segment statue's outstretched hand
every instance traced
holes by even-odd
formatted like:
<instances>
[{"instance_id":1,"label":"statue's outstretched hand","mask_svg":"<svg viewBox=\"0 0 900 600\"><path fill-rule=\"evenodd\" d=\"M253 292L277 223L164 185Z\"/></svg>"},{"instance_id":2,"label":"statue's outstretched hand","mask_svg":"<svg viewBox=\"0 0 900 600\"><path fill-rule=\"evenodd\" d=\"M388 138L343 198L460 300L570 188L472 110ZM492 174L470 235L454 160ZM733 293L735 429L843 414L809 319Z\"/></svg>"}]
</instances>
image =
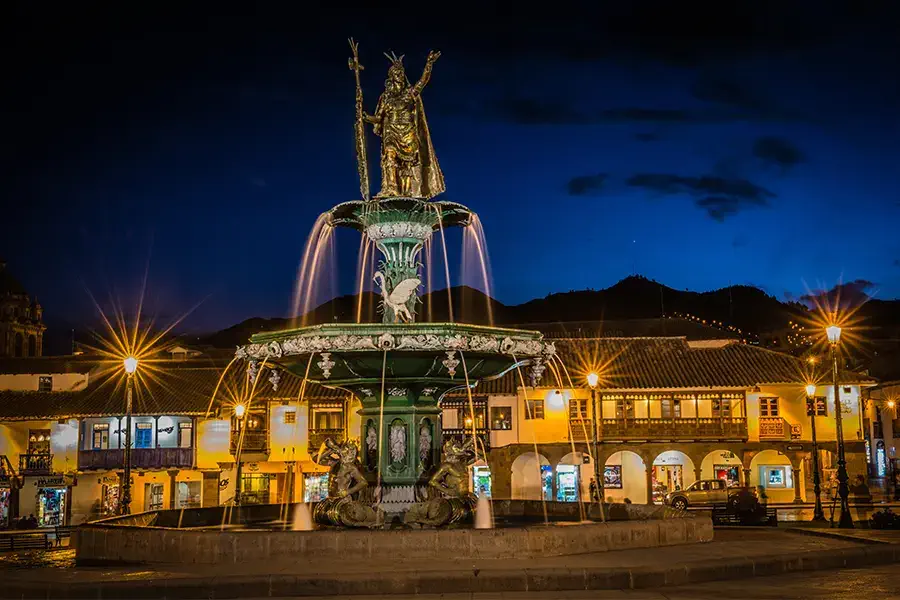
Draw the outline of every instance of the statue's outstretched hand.
<instances>
[{"instance_id":1,"label":"statue's outstretched hand","mask_svg":"<svg viewBox=\"0 0 900 600\"><path fill-rule=\"evenodd\" d=\"M433 50L428 53L427 62L432 63L433 63L441 56L441 52L439 51Z\"/></svg>"}]
</instances>

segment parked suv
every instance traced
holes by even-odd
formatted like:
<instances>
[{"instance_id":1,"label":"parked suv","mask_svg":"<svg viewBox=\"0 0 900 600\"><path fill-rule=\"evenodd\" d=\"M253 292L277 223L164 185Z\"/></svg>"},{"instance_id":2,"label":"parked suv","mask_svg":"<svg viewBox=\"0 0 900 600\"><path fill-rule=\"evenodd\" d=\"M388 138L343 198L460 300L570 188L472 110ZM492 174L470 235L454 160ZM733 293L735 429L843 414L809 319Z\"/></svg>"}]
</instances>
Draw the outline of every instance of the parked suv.
<instances>
[{"instance_id":1,"label":"parked suv","mask_svg":"<svg viewBox=\"0 0 900 600\"><path fill-rule=\"evenodd\" d=\"M665 504L683 510L691 506L711 506L718 505L735 507L740 503L743 496L751 497L756 502L756 496L749 488L737 487L728 487L725 480L717 479L696 481L686 489L669 492L665 497Z\"/></svg>"}]
</instances>

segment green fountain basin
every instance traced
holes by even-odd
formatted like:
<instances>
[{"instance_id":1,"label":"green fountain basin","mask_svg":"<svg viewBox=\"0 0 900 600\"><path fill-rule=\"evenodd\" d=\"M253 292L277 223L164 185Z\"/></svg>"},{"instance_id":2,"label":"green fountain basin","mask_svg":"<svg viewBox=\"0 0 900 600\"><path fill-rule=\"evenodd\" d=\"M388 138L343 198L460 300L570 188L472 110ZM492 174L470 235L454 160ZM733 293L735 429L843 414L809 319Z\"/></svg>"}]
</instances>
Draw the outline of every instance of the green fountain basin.
<instances>
[{"instance_id":1,"label":"green fountain basin","mask_svg":"<svg viewBox=\"0 0 900 600\"><path fill-rule=\"evenodd\" d=\"M392 405L400 401L433 403L451 389L477 385L479 381L492 379L503 375L513 368L530 367L522 373L527 381L543 372L544 361L556 353L553 343L544 342L540 332L452 323L413 323L409 324L326 324L253 335L249 345L237 349L240 357L278 366L302 378L308 375L309 379L325 386L346 389L358 396L365 406L373 402L380 402L381 388L385 387L385 400Z\"/></svg>"}]
</instances>

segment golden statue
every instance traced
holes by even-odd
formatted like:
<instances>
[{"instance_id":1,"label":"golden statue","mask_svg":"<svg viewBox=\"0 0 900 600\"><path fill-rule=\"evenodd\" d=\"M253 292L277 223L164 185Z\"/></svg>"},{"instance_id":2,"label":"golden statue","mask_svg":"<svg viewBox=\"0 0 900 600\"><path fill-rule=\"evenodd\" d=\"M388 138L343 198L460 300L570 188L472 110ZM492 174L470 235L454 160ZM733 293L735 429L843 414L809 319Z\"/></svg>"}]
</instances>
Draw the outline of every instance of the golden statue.
<instances>
[{"instance_id":1,"label":"golden statue","mask_svg":"<svg viewBox=\"0 0 900 600\"><path fill-rule=\"evenodd\" d=\"M475 461L475 450L473 438L468 438L461 443L450 438L443 445L443 462L428 483L428 487L436 494L431 499L414 504L406 513L404 523L411 527L441 527L458 523L466 520L472 515L478 498L468 490L468 466Z\"/></svg>"},{"instance_id":2,"label":"golden statue","mask_svg":"<svg viewBox=\"0 0 900 600\"><path fill-rule=\"evenodd\" d=\"M335 442L329 438L324 441L315 460L318 464L330 467L330 481L328 497L317 504L313 512L313 518L318 524L351 527L377 527L383 523L384 515L380 511L354 499L354 495L366 488L368 484L359 467L357 459L358 449L353 441Z\"/></svg>"},{"instance_id":3,"label":"golden statue","mask_svg":"<svg viewBox=\"0 0 900 600\"><path fill-rule=\"evenodd\" d=\"M384 91L380 97L374 114L361 113L362 120L374 125L374 132L382 138L381 159L382 182L381 189L375 198L405 197L429 199L445 191L445 182L434 151L421 97L421 93L430 78L434 62L439 58L441 52L433 51L428 55L422 77L412 86L406 76L402 61L404 56L386 55L392 63L389 69ZM358 69L358 59L351 59L351 68ZM358 92L358 100L361 104L361 92Z\"/></svg>"}]
</instances>

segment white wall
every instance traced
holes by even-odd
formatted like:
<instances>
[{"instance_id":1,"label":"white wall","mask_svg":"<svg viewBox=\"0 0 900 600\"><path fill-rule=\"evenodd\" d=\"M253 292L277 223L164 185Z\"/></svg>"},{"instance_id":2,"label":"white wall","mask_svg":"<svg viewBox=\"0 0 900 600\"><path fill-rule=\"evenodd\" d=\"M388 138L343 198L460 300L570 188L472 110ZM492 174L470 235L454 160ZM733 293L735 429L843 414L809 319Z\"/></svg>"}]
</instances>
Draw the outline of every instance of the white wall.
<instances>
[{"instance_id":1,"label":"white wall","mask_svg":"<svg viewBox=\"0 0 900 600\"><path fill-rule=\"evenodd\" d=\"M52 379L52 391L78 391L86 388L88 381L88 375L83 373L46 373L42 374L0 374L0 390L23 391L37 391L39 388L39 380L41 376L50 376Z\"/></svg>"}]
</instances>

